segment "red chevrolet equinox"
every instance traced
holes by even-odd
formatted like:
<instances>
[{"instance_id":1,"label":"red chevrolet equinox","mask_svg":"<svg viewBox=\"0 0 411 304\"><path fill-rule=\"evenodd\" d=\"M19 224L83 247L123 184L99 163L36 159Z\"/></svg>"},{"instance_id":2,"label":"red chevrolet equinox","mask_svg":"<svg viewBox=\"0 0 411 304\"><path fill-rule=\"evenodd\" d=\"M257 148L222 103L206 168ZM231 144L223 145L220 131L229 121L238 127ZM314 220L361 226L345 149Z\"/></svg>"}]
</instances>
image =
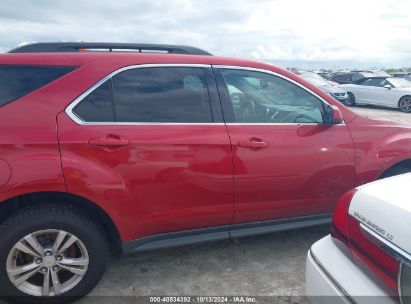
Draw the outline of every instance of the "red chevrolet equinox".
<instances>
[{"instance_id":1,"label":"red chevrolet equinox","mask_svg":"<svg viewBox=\"0 0 411 304\"><path fill-rule=\"evenodd\" d=\"M0 56L0 296L20 302L62 303L85 295L96 285L103 274L109 256L215 240L221 240L328 223L336 202L342 193L358 185L384 177L409 171L411 167L411 127L359 116L328 95L291 72L267 64L246 60L218 57L193 47L165 45L93 43L39 43L20 47Z\"/></svg>"}]
</instances>

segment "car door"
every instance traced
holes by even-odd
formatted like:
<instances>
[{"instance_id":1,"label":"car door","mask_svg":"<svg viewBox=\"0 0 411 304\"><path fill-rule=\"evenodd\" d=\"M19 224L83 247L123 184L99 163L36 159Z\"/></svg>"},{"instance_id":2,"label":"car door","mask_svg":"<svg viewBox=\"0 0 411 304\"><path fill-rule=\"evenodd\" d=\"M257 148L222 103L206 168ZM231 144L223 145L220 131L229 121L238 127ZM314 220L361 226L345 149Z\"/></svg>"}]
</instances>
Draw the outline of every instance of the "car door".
<instances>
[{"instance_id":1,"label":"car door","mask_svg":"<svg viewBox=\"0 0 411 304\"><path fill-rule=\"evenodd\" d=\"M383 78L373 78L369 79L368 84L367 97L368 103L378 105L391 105L392 95L391 89L384 87L387 83L387 81Z\"/></svg>"},{"instance_id":2,"label":"car door","mask_svg":"<svg viewBox=\"0 0 411 304\"><path fill-rule=\"evenodd\" d=\"M224 67L214 66L228 131L232 142L233 152L235 196L235 211L234 224L239 223L303 216L331 212L341 194L355 185L355 153L353 143L347 127L344 123L332 125L324 123L325 108L330 106L319 97L292 81L270 72L237 67ZM241 92L240 102L232 100L227 87L234 87Z\"/></svg>"},{"instance_id":3,"label":"car door","mask_svg":"<svg viewBox=\"0 0 411 304\"><path fill-rule=\"evenodd\" d=\"M369 97L369 87L371 79L365 78L361 80L360 80L355 83L351 84L349 89L348 91L354 94L356 103L364 103L368 104L371 101Z\"/></svg>"},{"instance_id":4,"label":"car door","mask_svg":"<svg viewBox=\"0 0 411 304\"><path fill-rule=\"evenodd\" d=\"M59 137L63 169L68 191L97 203L110 212L119 224L125 241L149 235L182 230L229 225L233 215L233 170L230 141L222 117L221 108L215 83L210 66L143 65L125 68L102 80L76 100L58 118Z\"/></svg>"}]
</instances>

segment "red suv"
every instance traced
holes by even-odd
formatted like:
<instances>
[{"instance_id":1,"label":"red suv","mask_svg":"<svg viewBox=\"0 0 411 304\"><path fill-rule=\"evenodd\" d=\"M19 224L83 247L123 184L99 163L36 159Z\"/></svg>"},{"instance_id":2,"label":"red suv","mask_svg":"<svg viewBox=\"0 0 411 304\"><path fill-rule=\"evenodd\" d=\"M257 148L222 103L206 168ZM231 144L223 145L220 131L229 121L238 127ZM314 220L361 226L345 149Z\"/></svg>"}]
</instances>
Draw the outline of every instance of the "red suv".
<instances>
[{"instance_id":1,"label":"red suv","mask_svg":"<svg viewBox=\"0 0 411 304\"><path fill-rule=\"evenodd\" d=\"M0 56L0 296L25 301L62 302L84 295L91 290L103 275L109 254L119 254L251 235L327 223L340 195L355 186L383 177L409 171L411 167L411 127L362 117L352 112L330 96L292 73L267 64L245 60L217 57L198 49L184 46L90 43L44 43L24 46Z\"/></svg>"}]
</instances>

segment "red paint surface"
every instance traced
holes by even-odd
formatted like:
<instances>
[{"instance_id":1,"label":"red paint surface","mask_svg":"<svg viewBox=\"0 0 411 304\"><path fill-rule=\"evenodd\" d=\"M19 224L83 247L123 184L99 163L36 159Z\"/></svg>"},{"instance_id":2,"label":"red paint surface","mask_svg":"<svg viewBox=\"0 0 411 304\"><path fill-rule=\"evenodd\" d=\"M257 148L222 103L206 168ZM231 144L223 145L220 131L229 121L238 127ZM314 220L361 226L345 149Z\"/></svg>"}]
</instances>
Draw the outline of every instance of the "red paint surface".
<instances>
[{"instance_id":1,"label":"red paint surface","mask_svg":"<svg viewBox=\"0 0 411 304\"><path fill-rule=\"evenodd\" d=\"M375 179L386 169L399 161L411 158L411 128L359 117L329 96L292 73L270 65L251 61L209 56L193 56L154 54L101 53L0 54L0 64L75 65L78 69L56 81L14 102L0 108L0 156L11 169L11 175L0 189L0 202L19 195L45 191L68 192L85 198L104 209L113 220L124 241L158 233L252 221L265 220L331 212L339 196L349 188ZM80 126L70 120L64 111L71 102L89 87L111 72L125 66L151 63L166 63L232 65L264 69L279 73L304 85L340 109L347 125L319 126L246 126L233 125L117 126ZM99 146L97 139L111 142L113 137L130 142L121 146ZM267 143L245 144L251 137Z\"/></svg>"}]
</instances>

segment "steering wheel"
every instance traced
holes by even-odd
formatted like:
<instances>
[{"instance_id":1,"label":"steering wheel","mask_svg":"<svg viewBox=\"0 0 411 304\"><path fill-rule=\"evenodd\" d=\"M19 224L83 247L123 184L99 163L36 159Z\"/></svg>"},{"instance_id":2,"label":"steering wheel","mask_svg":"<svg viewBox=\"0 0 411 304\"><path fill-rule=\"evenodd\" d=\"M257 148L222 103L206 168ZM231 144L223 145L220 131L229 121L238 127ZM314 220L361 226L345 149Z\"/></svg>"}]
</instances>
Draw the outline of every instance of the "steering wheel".
<instances>
[{"instance_id":1,"label":"steering wheel","mask_svg":"<svg viewBox=\"0 0 411 304\"><path fill-rule=\"evenodd\" d=\"M255 113L256 105L254 101L252 99L248 98L242 98L242 100L240 100L240 115L245 118L248 119L251 117L253 117Z\"/></svg>"}]
</instances>

